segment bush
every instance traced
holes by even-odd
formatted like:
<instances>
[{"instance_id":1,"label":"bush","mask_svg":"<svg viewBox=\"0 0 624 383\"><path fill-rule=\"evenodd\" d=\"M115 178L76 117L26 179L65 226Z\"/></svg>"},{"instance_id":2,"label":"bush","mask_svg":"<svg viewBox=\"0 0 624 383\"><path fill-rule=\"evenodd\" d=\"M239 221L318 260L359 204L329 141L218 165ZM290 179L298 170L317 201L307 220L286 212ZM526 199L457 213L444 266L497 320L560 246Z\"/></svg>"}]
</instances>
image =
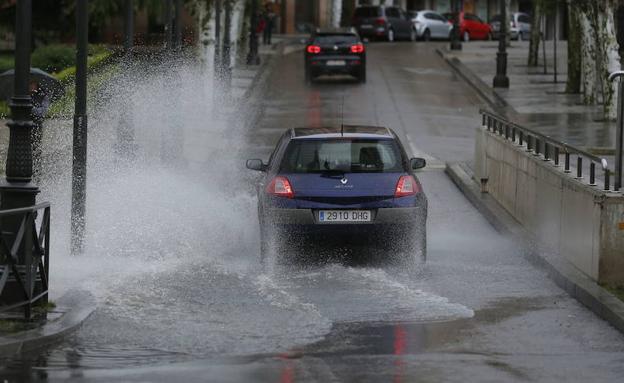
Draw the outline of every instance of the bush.
<instances>
[{"instance_id":1,"label":"bush","mask_svg":"<svg viewBox=\"0 0 624 383\"><path fill-rule=\"evenodd\" d=\"M74 47L70 45L53 44L39 47L33 53L31 59L32 66L43 70L47 72L58 72L62 70L75 65L76 56L76 52Z\"/></svg>"},{"instance_id":2,"label":"bush","mask_svg":"<svg viewBox=\"0 0 624 383\"><path fill-rule=\"evenodd\" d=\"M14 67L14 59L12 54L0 54L0 73L1 73L7 70L15 68Z\"/></svg>"}]
</instances>

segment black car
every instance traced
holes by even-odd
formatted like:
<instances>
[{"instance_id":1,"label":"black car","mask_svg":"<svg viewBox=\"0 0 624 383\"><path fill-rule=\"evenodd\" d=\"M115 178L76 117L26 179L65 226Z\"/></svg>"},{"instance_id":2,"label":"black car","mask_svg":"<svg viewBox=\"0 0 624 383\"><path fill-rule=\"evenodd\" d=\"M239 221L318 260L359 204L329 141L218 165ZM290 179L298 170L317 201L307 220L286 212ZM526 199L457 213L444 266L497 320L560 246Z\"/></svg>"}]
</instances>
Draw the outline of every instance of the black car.
<instances>
[{"instance_id":1,"label":"black car","mask_svg":"<svg viewBox=\"0 0 624 383\"><path fill-rule=\"evenodd\" d=\"M270 249L294 246L308 243L323 244L335 243L338 248L351 244L357 246L373 244L387 248L389 258L394 254L404 254L420 261L425 261L426 246L427 198L413 170L422 168L427 164L423 158L409 158L396 134L386 127L344 125L340 127L290 129L283 134L267 165L260 159L247 160L247 168L265 173L258 186L258 208L261 237L261 253L265 256Z\"/></svg>"},{"instance_id":2,"label":"black car","mask_svg":"<svg viewBox=\"0 0 624 383\"><path fill-rule=\"evenodd\" d=\"M305 77L306 83L310 83L318 76L322 75L343 74L355 76L360 82L366 82L366 50L364 45L355 31L351 29L343 30L319 30L312 34L307 42L305 52Z\"/></svg>"},{"instance_id":3,"label":"black car","mask_svg":"<svg viewBox=\"0 0 624 383\"><path fill-rule=\"evenodd\" d=\"M417 37L417 31L411 16L401 8L390 6L361 6L356 8L353 16L352 25L357 31L361 37L372 39L383 39L391 42L400 38L415 41Z\"/></svg>"}]
</instances>

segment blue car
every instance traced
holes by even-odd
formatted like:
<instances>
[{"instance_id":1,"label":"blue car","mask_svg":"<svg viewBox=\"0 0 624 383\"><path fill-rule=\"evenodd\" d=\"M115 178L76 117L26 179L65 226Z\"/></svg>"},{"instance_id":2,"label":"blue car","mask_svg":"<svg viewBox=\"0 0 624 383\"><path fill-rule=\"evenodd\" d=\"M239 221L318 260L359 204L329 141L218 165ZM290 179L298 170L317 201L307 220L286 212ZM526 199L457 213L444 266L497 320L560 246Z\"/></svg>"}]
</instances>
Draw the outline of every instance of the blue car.
<instances>
[{"instance_id":1,"label":"blue car","mask_svg":"<svg viewBox=\"0 0 624 383\"><path fill-rule=\"evenodd\" d=\"M336 128L296 128L287 130L280 139L267 164L259 159L247 160L247 168L263 172L258 188L258 209L261 239L261 250L263 258L273 249L282 249L302 243L327 244L339 246L375 244L395 253L409 254L424 262L426 254L427 199L414 171L427 165L422 157L409 159L397 135L389 128L364 126L343 126Z\"/></svg>"}]
</instances>

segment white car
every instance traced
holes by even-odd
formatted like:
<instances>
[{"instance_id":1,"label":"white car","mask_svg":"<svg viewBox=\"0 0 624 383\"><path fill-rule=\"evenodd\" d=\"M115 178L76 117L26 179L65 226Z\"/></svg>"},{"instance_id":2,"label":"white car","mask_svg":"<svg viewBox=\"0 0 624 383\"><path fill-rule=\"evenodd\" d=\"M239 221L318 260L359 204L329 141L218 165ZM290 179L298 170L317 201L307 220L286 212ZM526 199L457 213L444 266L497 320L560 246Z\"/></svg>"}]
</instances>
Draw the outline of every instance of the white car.
<instances>
[{"instance_id":1,"label":"white car","mask_svg":"<svg viewBox=\"0 0 624 383\"><path fill-rule=\"evenodd\" d=\"M531 19L529 15L524 13L512 13L510 20L509 33L511 39L520 41L529 39L531 31ZM500 22L502 18L500 15L496 15L491 18L490 24L493 32L494 38L498 39L498 36L500 32Z\"/></svg>"},{"instance_id":2,"label":"white car","mask_svg":"<svg viewBox=\"0 0 624 383\"><path fill-rule=\"evenodd\" d=\"M423 10L421 11L409 11L416 29L417 37L420 39L427 41L431 39L449 39L454 25L442 15L432 10Z\"/></svg>"}]
</instances>

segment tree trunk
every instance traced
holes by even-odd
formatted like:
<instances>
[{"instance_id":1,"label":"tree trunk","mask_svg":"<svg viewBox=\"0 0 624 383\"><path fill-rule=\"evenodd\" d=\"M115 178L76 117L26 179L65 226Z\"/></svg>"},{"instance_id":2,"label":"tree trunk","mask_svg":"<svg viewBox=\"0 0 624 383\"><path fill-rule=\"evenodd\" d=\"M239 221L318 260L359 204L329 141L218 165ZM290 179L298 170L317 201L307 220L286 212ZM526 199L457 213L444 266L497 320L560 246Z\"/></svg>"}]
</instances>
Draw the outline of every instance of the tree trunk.
<instances>
[{"instance_id":1,"label":"tree trunk","mask_svg":"<svg viewBox=\"0 0 624 383\"><path fill-rule=\"evenodd\" d=\"M583 98L583 103L587 105L595 105L597 102L597 72L596 57L599 53L596 44L594 25L595 11L594 6L591 1L579 2L580 10L578 15L581 26L581 87Z\"/></svg>"},{"instance_id":2,"label":"tree trunk","mask_svg":"<svg viewBox=\"0 0 624 383\"><path fill-rule=\"evenodd\" d=\"M615 96L617 92L617 87L615 82L610 82L608 78L611 73L620 70L620 63L619 48L616 37L614 14L616 7L616 0L602 0L598 2L596 9L596 42L599 48L599 54L597 57L598 65L597 65L599 84L602 92L604 117L609 120L615 120L617 116L617 101Z\"/></svg>"},{"instance_id":3,"label":"tree trunk","mask_svg":"<svg viewBox=\"0 0 624 383\"><path fill-rule=\"evenodd\" d=\"M538 60L540 39L541 29L541 18L543 11L543 7L542 0L536 0L533 2L532 25L530 39L528 62L528 66L533 67L538 66Z\"/></svg>"},{"instance_id":4,"label":"tree trunk","mask_svg":"<svg viewBox=\"0 0 624 383\"><path fill-rule=\"evenodd\" d=\"M577 5L574 0L567 0L568 12L568 45L567 49L568 53L568 74L566 86L566 93L580 93L581 89L581 26L578 13L579 11Z\"/></svg>"}]
</instances>

